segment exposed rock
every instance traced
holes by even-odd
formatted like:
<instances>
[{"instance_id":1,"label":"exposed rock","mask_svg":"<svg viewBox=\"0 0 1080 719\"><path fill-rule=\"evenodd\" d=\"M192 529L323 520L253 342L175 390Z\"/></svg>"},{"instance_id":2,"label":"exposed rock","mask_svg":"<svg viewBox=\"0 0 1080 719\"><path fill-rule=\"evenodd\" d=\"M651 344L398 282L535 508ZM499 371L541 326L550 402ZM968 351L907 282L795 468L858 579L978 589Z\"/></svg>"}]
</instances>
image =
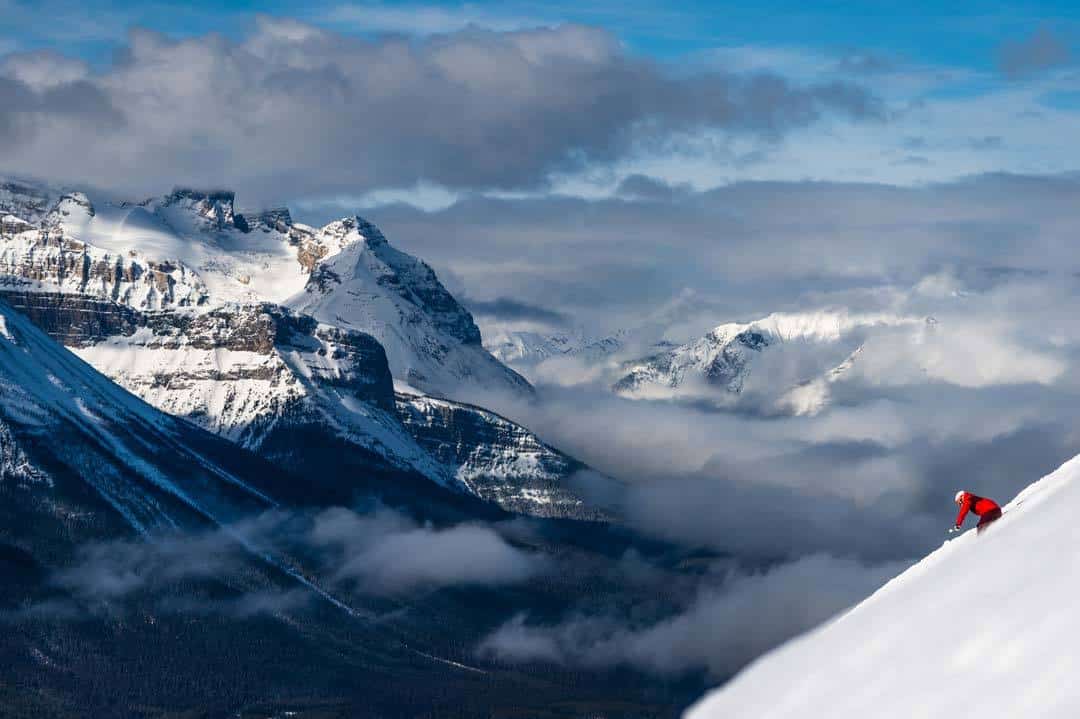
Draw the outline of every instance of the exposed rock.
<instances>
[{"instance_id":1,"label":"exposed rock","mask_svg":"<svg viewBox=\"0 0 1080 719\"><path fill-rule=\"evenodd\" d=\"M0 298L17 311L25 315L57 341L69 347L87 347L116 335L129 336L145 323L143 316L130 308L116 303L76 294L32 292L0 288Z\"/></svg>"},{"instance_id":2,"label":"exposed rock","mask_svg":"<svg viewBox=\"0 0 1080 719\"><path fill-rule=\"evenodd\" d=\"M158 309L171 306L192 306L204 304L208 297L207 289L198 276L183 264L171 261L162 262L144 261L127 254L112 253L69 238L62 231L43 229L25 231L6 238L0 245L0 285L30 289L58 290L113 300L140 309Z\"/></svg>"},{"instance_id":3,"label":"exposed rock","mask_svg":"<svg viewBox=\"0 0 1080 719\"><path fill-rule=\"evenodd\" d=\"M547 445L525 428L493 412L475 406L422 396L398 393L397 404L402 420L420 444L456 474L457 478L479 497L495 503L509 511L539 516L604 519L603 513L590 506L568 485L574 474L588 469L584 464Z\"/></svg>"}]
</instances>

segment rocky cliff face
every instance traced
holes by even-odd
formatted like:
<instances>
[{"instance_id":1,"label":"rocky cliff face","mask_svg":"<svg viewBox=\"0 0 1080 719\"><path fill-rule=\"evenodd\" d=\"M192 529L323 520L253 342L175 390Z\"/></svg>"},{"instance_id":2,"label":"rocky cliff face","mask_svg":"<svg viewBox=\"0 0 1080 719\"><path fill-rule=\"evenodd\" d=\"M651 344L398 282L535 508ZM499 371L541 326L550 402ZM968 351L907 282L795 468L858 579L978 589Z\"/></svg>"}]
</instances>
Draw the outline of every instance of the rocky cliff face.
<instances>
[{"instance_id":1,"label":"rocky cliff face","mask_svg":"<svg viewBox=\"0 0 1080 719\"><path fill-rule=\"evenodd\" d=\"M13 309L28 317L53 338L66 346L75 348L92 346L113 336L128 336L134 333L143 322L142 315L126 306L89 296L56 292L35 292L0 287L0 298L7 302Z\"/></svg>"},{"instance_id":2,"label":"rocky cliff face","mask_svg":"<svg viewBox=\"0 0 1080 719\"><path fill-rule=\"evenodd\" d=\"M143 260L133 255L109 252L66 237L61 230L25 229L0 239L0 285L30 289L50 289L113 300L133 307L152 309L181 306L197 306L207 303L208 293L206 287L191 269L179 262Z\"/></svg>"},{"instance_id":3,"label":"rocky cliff face","mask_svg":"<svg viewBox=\"0 0 1080 719\"><path fill-rule=\"evenodd\" d=\"M430 397L398 393L397 406L405 425L420 444L454 472L455 476L475 494L510 511L540 516L604 519L605 515L586 504L569 484L575 473L588 469L584 464L550 447L522 426L482 408Z\"/></svg>"}]
</instances>

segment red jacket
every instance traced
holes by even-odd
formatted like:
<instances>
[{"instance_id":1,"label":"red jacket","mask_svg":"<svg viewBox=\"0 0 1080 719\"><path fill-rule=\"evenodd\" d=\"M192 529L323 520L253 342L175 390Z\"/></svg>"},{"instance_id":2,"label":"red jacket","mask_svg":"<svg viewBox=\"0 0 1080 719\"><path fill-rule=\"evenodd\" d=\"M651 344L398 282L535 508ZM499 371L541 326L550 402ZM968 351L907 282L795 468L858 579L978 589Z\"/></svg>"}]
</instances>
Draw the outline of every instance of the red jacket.
<instances>
[{"instance_id":1,"label":"red jacket","mask_svg":"<svg viewBox=\"0 0 1080 719\"><path fill-rule=\"evenodd\" d=\"M965 491L961 499L960 507L956 522L956 526L961 526L966 517L968 512L971 511L980 516L984 515L991 511L1000 509L999 505L991 499L981 497Z\"/></svg>"}]
</instances>

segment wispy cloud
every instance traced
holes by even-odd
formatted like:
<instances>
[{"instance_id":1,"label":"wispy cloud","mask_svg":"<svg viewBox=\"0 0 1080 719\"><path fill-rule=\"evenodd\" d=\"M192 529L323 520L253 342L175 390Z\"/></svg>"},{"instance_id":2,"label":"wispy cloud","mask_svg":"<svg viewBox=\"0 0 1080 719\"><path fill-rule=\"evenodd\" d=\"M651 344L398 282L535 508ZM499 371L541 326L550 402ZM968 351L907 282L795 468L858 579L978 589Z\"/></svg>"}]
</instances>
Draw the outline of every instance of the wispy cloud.
<instances>
[{"instance_id":1,"label":"wispy cloud","mask_svg":"<svg viewBox=\"0 0 1080 719\"><path fill-rule=\"evenodd\" d=\"M1050 27L1045 26L1040 28L1027 38L1003 44L999 51L998 66L1002 73L1014 80L1031 76L1044 71L1067 64L1072 58L1071 49L1064 39Z\"/></svg>"}]
</instances>

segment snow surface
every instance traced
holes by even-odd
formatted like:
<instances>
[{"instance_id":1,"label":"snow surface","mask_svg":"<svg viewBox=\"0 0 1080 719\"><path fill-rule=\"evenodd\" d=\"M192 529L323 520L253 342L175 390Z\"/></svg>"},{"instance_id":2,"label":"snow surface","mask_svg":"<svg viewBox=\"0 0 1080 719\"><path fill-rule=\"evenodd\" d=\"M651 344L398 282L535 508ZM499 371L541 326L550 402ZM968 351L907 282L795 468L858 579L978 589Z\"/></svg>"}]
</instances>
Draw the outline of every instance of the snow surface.
<instances>
[{"instance_id":1,"label":"snow surface","mask_svg":"<svg viewBox=\"0 0 1080 719\"><path fill-rule=\"evenodd\" d=\"M97 204L93 215L73 208L60 222L65 236L122 256L126 254L136 258L159 262L174 261L196 270L213 303L234 302L281 301L302 289L307 280L307 274L298 261L296 250L281 232L257 230L247 233L228 227L219 229L193 220L201 216L191 209L156 201L147 204L129 205Z\"/></svg>"},{"instance_id":2,"label":"snow surface","mask_svg":"<svg viewBox=\"0 0 1080 719\"><path fill-rule=\"evenodd\" d=\"M710 694L686 713L687 719L780 719L814 717L837 719L936 719L949 716L1060 719L1076 717L1080 711L1080 653L1076 648L1080 622L1075 600L1080 589L1080 526L1074 515L1080 504L1080 460L1079 456L1024 490L1004 508L1004 516L979 537L973 528L939 548L843 616L761 658L724 687Z\"/></svg>"}]
</instances>

